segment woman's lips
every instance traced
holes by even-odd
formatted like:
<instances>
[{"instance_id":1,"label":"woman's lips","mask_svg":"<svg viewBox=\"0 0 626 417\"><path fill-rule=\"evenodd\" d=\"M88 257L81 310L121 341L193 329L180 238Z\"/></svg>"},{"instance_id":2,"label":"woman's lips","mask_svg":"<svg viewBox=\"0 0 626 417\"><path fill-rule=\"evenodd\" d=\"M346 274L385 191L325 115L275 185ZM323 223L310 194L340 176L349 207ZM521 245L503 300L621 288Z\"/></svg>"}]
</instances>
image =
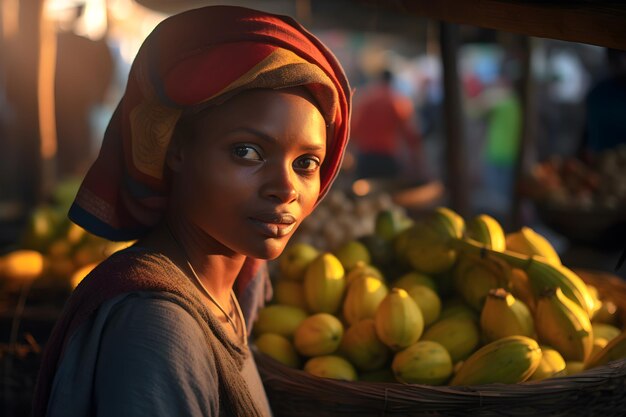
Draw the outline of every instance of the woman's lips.
<instances>
[{"instance_id":1,"label":"woman's lips","mask_svg":"<svg viewBox=\"0 0 626 417\"><path fill-rule=\"evenodd\" d=\"M297 223L295 217L289 214L273 213L261 213L250 218L251 221L261 233L269 237L275 237L273 238L283 237L289 234L294 228Z\"/></svg>"}]
</instances>

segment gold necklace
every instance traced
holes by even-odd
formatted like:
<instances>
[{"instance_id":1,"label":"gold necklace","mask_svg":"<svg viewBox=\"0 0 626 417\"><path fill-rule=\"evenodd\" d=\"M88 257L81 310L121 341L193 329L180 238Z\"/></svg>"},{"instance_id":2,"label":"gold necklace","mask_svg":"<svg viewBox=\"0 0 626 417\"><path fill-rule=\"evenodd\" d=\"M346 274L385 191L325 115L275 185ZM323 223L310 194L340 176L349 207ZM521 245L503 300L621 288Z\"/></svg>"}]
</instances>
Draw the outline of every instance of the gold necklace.
<instances>
[{"instance_id":1,"label":"gold necklace","mask_svg":"<svg viewBox=\"0 0 626 417\"><path fill-rule=\"evenodd\" d=\"M202 282L192 265L183 246L178 240L171 229L169 223L165 223L169 233L183 255L188 266L192 276L203 292L212 303L219 309L230 324L234 331L241 340L244 346L247 346L247 341L245 327L245 323L242 311L232 289L230 291L230 296L231 302L234 306L241 326L237 326L230 314L226 312L226 311L206 287Z\"/></svg>"}]
</instances>

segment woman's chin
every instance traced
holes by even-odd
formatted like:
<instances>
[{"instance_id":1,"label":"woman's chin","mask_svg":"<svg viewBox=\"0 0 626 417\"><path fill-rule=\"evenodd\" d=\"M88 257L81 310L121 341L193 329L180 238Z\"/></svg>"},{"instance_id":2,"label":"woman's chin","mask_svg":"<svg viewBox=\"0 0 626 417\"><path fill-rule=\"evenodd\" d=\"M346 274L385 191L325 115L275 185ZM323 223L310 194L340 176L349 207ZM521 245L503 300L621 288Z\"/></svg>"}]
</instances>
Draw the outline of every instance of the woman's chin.
<instances>
[{"instance_id":1,"label":"woman's chin","mask_svg":"<svg viewBox=\"0 0 626 417\"><path fill-rule=\"evenodd\" d=\"M285 247L283 244L280 248L272 248L267 250L264 255L261 259L269 260L273 260L279 257L282 253Z\"/></svg>"},{"instance_id":2,"label":"woman's chin","mask_svg":"<svg viewBox=\"0 0 626 417\"><path fill-rule=\"evenodd\" d=\"M267 239L261 247L255 248L257 249L246 255L252 257L259 259L268 260L272 260L277 258L281 255L285 248L289 240L290 239Z\"/></svg>"},{"instance_id":3,"label":"woman's chin","mask_svg":"<svg viewBox=\"0 0 626 417\"><path fill-rule=\"evenodd\" d=\"M283 252L289 241L290 235L289 238L277 239L272 239L268 242L266 242L264 254L263 259L270 261L279 257Z\"/></svg>"}]
</instances>

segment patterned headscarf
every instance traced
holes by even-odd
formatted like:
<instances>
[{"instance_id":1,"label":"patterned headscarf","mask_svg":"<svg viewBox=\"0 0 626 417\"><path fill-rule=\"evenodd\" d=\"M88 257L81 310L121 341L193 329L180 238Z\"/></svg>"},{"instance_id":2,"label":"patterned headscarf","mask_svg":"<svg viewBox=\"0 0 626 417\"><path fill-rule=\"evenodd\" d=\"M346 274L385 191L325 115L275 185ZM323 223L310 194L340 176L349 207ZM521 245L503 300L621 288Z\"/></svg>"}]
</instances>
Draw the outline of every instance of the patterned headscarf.
<instances>
[{"instance_id":1,"label":"patterned headscarf","mask_svg":"<svg viewBox=\"0 0 626 417\"><path fill-rule=\"evenodd\" d=\"M87 174L68 215L76 223L93 233L111 240L129 240L141 237L162 219L167 204L168 184L164 177L165 155L175 127L182 115L197 113L208 106L218 105L241 91L258 88L275 89L303 86L311 93L327 124L327 157L321 168L320 199L324 196L338 172L347 141L351 95L349 84L338 61L321 42L291 18L233 6L212 6L186 12L169 18L160 23L144 42L131 68L126 90L108 126L99 156Z\"/></svg>"}]
</instances>

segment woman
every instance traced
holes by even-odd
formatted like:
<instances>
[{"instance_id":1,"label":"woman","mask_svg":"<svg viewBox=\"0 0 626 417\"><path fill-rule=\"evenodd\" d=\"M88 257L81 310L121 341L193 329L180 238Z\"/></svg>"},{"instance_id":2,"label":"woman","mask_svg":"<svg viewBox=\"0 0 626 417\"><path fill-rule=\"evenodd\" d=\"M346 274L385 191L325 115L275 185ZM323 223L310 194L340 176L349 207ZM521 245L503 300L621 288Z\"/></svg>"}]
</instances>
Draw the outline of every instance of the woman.
<instances>
[{"instance_id":1,"label":"woman","mask_svg":"<svg viewBox=\"0 0 626 417\"><path fill-rule=\"evenodd\" d=\"M321 42L289 18L237 7L213 6L186 12L163 21L145 41L132 67L126 91L108 127L100 154L86 177L70 211L70 218L91 232L115 240L139 239L133 247L115 254L101 264L77 287L47 344L34 401L34 416L110 415L115 416L265 416L271 413L246 341L256 309L262 304L267 277L262 260L277 258L293 232L326 193L339 168L348 136L350 89L339 63Z\"/></svg>"}]
</instances>

